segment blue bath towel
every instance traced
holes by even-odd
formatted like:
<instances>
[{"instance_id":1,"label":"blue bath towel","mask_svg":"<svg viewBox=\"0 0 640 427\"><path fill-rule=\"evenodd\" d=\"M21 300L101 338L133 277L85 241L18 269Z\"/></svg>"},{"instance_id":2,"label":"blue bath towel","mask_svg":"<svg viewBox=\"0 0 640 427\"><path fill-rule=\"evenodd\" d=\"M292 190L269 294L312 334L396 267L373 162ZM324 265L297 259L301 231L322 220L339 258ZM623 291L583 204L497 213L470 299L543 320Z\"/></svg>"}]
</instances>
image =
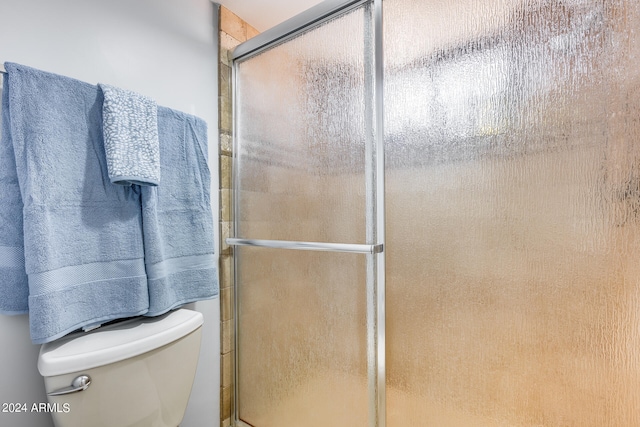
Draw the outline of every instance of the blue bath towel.
<instances>
[{"instance_id":1,"label":"blue bath towel","mask_svg":"<svg viewBox=\"0 0 640 427\"><path fill-rule=\"evenodd\" d=\"M210 172L207 165L207 134L206 123L197 117L163 107L158 107L158 121L162 182L158 187L141 187L145 252L145 261L147 269L149 293L149 316L158 315L185 303L215 297L218 293L217 269L214 256L213 225L210 196Z\"/></svg>"},{"instance_id":2,"label":"blue bath towel","mask_svg":"<svg viewBox=\"0 0 640 427\"><path fill-rule=\"evenodd\" d=\"M104 96L103 114L104 143L106 152L107 168L111 182L115 184L126 185L136 184L141 185L157 185L160 181L160 170L159 147L157 120L157 106L155 101L134 92L105 84L99 84Z\"/></svg>"},{"instance_id":3,"label":"blue bath towel","mask_svg":"<svg viewBox=\"0 0 640 427\"><path fill-rule=\"evenodd\" d=\"M31 338L34 343L49 342L81 327L119 318L147 313L149 301L144 263L140 187L113 185L108 178L102 128L102 93L97 86L12 63L5 63L8 77L3 85L8 94L3 98L3 136L0 154L1 184L9 183L1 190L2 224L16 222L12 227L0 226L0 248L13 256L8 264L17 266L22 261L17 227L20 217L14 217L21 200L25 270L28 276L28 304ZM3 277L4 299L15 301L13 312L24 311L24 278L16 277L13 284L6 285ZM12 148L15 156L14 166L8 158ZM11 302L3 310L11 311ZM19 184L19 195L15 183Z\"/></svg>"},{"instance_id":4,"label":"blue bath towel","mask_svg":"<svg viewBox=\"0 0 640 427\"><path fill-rule=\"evenodd\" d=\"M8 74L5 74L2 92L2 136L0 142L0 296L0 313L12 315L26 313L28 309L28 282L24 264L23 229L22 213L23 205L17 178L15 159L9 125L9 93Z\"/></svg>"}]
</instances>

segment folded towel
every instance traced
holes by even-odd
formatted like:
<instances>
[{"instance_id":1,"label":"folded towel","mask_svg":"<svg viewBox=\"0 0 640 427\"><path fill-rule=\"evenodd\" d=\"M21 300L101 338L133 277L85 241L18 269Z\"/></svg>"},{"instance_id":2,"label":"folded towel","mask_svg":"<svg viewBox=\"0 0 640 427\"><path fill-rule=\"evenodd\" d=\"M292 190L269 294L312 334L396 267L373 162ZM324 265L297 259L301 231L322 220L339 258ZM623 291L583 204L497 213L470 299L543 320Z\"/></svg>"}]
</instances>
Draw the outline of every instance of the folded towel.
<instances>
[{"instance_id":1,"label":"folded towel","mask_svg":"<svg viewBox=\"0 0 640 427\"><path fill-rule=\"evenodd\" d=\"M23 204L24 257L29 289L28 304L32 342L39 343L51 341L81 327L117 318L141 315L148 311L148 294L144 263L140 187L112 185L108 179L102 130L103 95L97 86L12 63L5 63L8 76L4 86L8 96L3 98L3 133L1 157L2 183L19 183L20 195L14 185L2 188L0 205L12 205L3 215L15 208L20 196ZM0 245L11 248L16 266L20 260L19 239L15 229L2 225L0 229ZM24 298L24 289L9 297L17 301ZM15 166L8 159L9 145L14 149ZM3 216L2 223L19 222L19 216L7 218Z\"/></svg>"},{"instance_id":2,"label":"folded towel","mask_svg":"<svg viewBox=\"0 0 640 427\"><path fill-rule=\"evenodd\" d=\"M4 74L4 80L2 92L2 137L0 143L0 192L0 293L0 313L12 315L26 313L28 309L28 282L24 264L23 233L23 227L22 214L23 206L17 179L15 159L9 126L10 121L8 104L9 104L9 74Z\"/></svg>"},{"instance_id":3,"label":"folded towel","mask_svg":"<svg viewBox=\"0 0 640 427\"><path fill-rule=\"evenodd\" d=\"M128 185L134 184L143 185L158 185L160 178L160 167L157 119L157 106L154 101L137 93L105 84L98 84L104 94L103 113L104 143L106 152L107 168L111 182L115 184Z\"/></svg>"},{"instance_id":4,"label":"folded towel","mask_svg":"<svg viewBox=\"0 0 640 427\"><path fill-rule=\"evenodd\" d=\"M158 125L159 131L162 184L156 187L141 187L146 270L148 278L149 298L149 316L158 315L185 303L215 297L218 293L217 269L214 256L213 223L210 199L210 172L207 165L207 134L206 123L197 117L163 107L158 107Z\"/></svg>"}]
</instances>

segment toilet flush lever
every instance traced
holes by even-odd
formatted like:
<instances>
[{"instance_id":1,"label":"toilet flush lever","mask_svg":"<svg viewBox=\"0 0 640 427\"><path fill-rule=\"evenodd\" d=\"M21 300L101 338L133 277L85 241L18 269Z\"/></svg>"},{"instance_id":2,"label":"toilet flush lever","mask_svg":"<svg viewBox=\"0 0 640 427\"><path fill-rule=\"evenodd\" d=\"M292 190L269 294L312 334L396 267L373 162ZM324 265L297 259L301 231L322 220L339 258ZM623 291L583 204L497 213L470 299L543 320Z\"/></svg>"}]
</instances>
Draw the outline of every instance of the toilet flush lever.
<instances>
[{"instance_id":1,"label":"toilet flush lever","mask_svg":"<svg viewBox=\"0 0 640 427\"><path fill-rule=\"evenodd\" d=\"M91 378L87 375L81 375L75 378L74 378L70 386L48 393L48 396L55 396L68 394L83 391L87 389L91 383Z\"/></svg>"}]
</instances>

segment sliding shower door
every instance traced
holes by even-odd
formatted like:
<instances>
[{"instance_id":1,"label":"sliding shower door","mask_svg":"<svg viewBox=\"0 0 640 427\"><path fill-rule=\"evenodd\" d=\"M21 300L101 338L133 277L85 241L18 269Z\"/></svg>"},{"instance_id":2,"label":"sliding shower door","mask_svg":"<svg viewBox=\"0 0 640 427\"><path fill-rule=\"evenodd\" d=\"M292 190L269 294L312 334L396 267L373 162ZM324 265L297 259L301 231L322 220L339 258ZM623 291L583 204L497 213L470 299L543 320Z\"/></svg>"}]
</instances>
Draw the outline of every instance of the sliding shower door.
<instances>
[{"instance_id":1,"label":"sliding shower door","mask_svg":"<svg viewBox=\"0 0 640 427\"><path fill-rule=\"evenodd\" d=\"M238 336L237 418L251 426L632 427L640 426L640 2L633 0L378 0L370 2L349 2L333 16L316 21L235 61L236 91L236 230L235 239Z\"/></svg>"},{"instance_id":2,"label":"sliding shower door","mask_svg":"<svg viewBox=\"0 0 640 427\"><path fill-rule=\"evenodd\" d=\"M461 426L630 427L640 425L640 7L636 0L485 0L479 1L385 0L385 109L387 209L387 426Z\"/></svg>"},{"instance_id":3,"label":"sliding shower door","mask_svg":"<svg viewBox=\"0 0 640 427\"><path fill-rule=\"evenodd\" d=\"M373 90L372 6L365 1L235 62L235 207L236 229L231 244L235 245L237 297L237 417L241 423L257 427L294 426L316 427L366 426L375 424L375 301L376 237L374 113L372 108Z\"/></svg>"}]
</instances>

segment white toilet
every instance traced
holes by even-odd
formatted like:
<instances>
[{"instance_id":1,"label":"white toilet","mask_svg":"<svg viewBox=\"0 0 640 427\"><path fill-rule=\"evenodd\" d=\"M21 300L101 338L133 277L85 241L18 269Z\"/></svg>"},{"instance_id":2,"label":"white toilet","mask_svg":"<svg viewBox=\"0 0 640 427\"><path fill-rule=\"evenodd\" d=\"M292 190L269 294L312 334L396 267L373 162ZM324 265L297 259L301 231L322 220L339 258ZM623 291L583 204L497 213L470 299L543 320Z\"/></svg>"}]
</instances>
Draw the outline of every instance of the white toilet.
<instances>
[{"instance_id":1,"label":"white toilet","mask_svg":"<svg viewBox=\"0 0 640 427\"><path fill-rule=\"evenodd\" d=\"M200 346L203 317L201 313L185 309L180 309L161 316L152 318L135 318L107 325L88 333L78 332L42 346L38 362L38 369L44 380L49 402L45 410L51 413L56 427L177 427L182 421L195 375Z\"/></svg>"}]
</instances>

